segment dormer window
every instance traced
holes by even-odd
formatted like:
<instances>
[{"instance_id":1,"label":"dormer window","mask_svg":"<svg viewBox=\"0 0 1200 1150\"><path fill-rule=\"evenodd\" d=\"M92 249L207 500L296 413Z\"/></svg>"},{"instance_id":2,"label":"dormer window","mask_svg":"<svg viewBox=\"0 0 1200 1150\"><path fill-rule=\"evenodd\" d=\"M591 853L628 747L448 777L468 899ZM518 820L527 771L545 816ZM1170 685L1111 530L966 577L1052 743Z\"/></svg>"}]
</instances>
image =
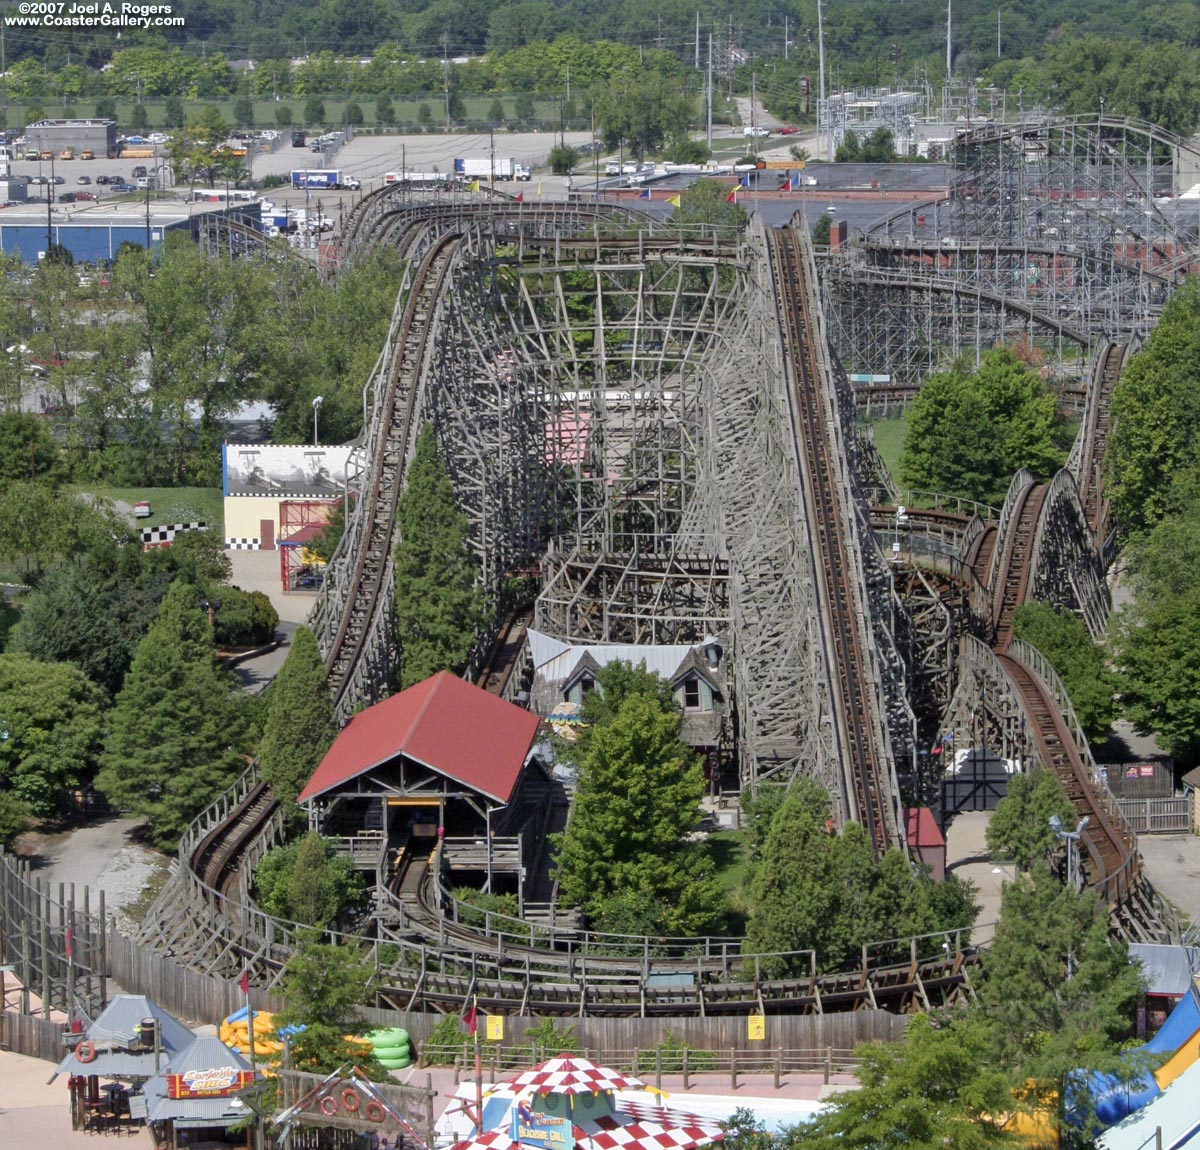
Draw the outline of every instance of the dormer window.
<instances>
[{"instance_id":1,"label":"dormer window","mask_svg":"<svg viewBox=\"0 0 1200 1150\"><path fill-rule=\"evenodd\" d=\"M685 710L699 710L702 704L700 683L698 677L692 676L683 681L683 705Z\"/></svg>"}]
</instances>

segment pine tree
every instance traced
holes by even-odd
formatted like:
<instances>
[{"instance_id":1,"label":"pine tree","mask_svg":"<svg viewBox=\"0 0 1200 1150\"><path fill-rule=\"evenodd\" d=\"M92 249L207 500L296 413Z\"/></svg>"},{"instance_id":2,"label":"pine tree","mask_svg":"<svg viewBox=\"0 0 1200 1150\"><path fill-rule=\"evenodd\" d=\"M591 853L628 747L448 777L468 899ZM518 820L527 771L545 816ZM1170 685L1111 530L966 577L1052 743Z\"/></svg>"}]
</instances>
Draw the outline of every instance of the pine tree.
<instances>
[{"instance_id":1,"label":"pine tree","mask_svg":"<svg viewBox=\"0 0 1200 1150\"><path fill-rule=\"evenodd\" d=\"M115 807L148 819L152 841L164 849L173 848L189 821L230 783L243 763L240 753L247 728L241 697L235 694L233 681L216 660L209 624L199 605L197 589L181 579L172 585L151 628L140 644L110 716L110 729L97 786Z\"/></svg>"},{"instance_id":2,"label":"pine tree","mask_svg":"<svg viewBox=\"0 0 1200 1150\"><path fill-rule=\"evenodd\" d=\"M663 708L653 694L634 692L624 699L615 715L591 731L580 759L580 781L569 826L558 838L557 865L560 897L566 905L580 905L599 924L638 924L654 933L689 934L712 927L722 914L723 900L714 879L711 858L682 837L695 826L705 785L699 764L693 752L678 740L680 714Z\"/></svg>"},{"instance_id":3,"label":"pine tree","mask_svg":"<svg viewBox=\"0 0 1200 1150\"><path fill-rule=\"evenodd\" d=\"M399 685L402 690L442 670L460 671L469 655L475 635L485 620L485 601L476 584L476 563L469 546L469 522L455 505L453 485L437 453L432 426L427 424L421 431L397 510L398 542L395 551L395 620L402 661Z\"/></svg>"},{"instance_id":4,"label":"pine tree","mask_svg":"<svg viewBox=\"0 0 1200 1150\"><path fill-rule=\"evenodd\" d=\"M292 804L321 761L336 732L333 709L325 669L312 632L307 627L298 627L293 637L288 655L267 696L267 714L259 751L260 774L283 804Z\"/></svg>"}]
</instances>

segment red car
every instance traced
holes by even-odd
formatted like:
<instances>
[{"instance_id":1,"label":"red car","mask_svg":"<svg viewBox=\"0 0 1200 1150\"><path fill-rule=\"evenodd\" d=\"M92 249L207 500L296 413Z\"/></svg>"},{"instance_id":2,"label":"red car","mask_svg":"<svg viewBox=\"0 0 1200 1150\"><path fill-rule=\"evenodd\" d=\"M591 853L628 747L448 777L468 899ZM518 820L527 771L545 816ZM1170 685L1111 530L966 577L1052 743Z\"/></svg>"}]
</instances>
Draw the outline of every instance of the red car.
<instances>
[{"instance_id":1,"label":"red car","mask_svg":"<svg viewBox=\"0 0 1200 1150\"><path fill-rule=\"evenodd\" d=\"M799 129L792 125L788 125L778 129L777 131L779 135L784 136L794 135L799 133Z\"/></svg>"},{"instance_id":2,"label":"red car","mask_svg":"<svg viewBox=\"0 0 1200 1150\"><path fill-rule=\"evenodd\" d=\"M95 193L87 191L80 191L75 193L75 201L97 201L97 196Z\"/></svg>"}]
</instances>

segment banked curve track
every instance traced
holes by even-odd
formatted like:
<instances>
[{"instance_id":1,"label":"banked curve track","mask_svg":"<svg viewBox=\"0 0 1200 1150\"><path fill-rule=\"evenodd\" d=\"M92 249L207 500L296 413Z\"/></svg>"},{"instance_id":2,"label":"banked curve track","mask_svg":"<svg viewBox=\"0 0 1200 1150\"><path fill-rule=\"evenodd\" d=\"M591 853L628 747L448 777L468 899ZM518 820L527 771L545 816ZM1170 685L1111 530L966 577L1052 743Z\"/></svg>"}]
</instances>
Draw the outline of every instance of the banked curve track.
<instances>
[{"instance_id":1,"label":"banked curve track","mask_svg":"<svg viewBox=\"0 0 1200 1150\"><path fill-rule=\"evenodd\" d=\"M863 970L838 976L746 977L741 960L690 958L679 965L695 974L693 990L662 992L662 975L681 960L591 959L544 946L525 954L480 932L470 939L448 937L445 929L428 923L416 931L419 941L397 943L403 960L389 969L387 1000L397 1006L453 1009L474 992L488 1005L548 1013L677 1014L738 1012L756 1006L777 1010L845 1009L860 1005L919 1005L959 990L973 955L956 944L952 957L913 955L909 963L863 962ZM769 238L770 259L784 302L779 317L793 377L789 384L797 446L807 456L806 499L821 542L822 570L831 577L825 599L839 674L839 708L854 766L847 774L855 816L868 828L878 851L895 841L878 720L861 721L875 700L860 685L869 678L857 618L837 558L845 544L836 538L840 484L821 448L824 415L817 372L803 350L813 337L798 237L783 230ZM383 461L370 481L369 545L356 551L353 605L343 611L327 660L336 697L346 698L368 624L386 594L390 528L412 426L414 368L426 352L432 303L442 289L459 233L432 224L428 213L410 211L377 215L373 235L424 253L411 282L387 372L387 418L380 421L374 458ZM240 922L240 937L223 942L228 963L251 962L265 982L277 978L290 948L288 928L247 907L231 913L238 863L276 812L257 786L238 805L184 844L184 881L206 912L198 917L221 938L220 923ZM993 531L975 562L986 571L999 557L991 554L998 541ZM1133 869L1117 858L1107 869L1125 883ZM1007 569L1019 580L1021 558L1015 551L1006 557Z\"/></svg>"}]
</instances>

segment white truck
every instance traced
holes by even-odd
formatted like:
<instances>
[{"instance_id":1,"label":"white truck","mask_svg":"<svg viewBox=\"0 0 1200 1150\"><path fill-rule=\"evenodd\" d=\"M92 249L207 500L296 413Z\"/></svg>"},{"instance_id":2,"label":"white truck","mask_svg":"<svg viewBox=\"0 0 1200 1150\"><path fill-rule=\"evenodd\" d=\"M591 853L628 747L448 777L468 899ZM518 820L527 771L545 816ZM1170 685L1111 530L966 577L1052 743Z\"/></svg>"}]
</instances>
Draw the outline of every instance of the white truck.
<instances>
[{"instance_id":1,"label":"white truck","mask_svg":"<svg viewBox=\"0 0 1200 1150\"><path fill-rule=\"evenodd\" d=\"M456 177L469 180L480 179L514 180L529 181L531 177L530 169L509 157L498 157L485 156L475 157L455 158L454 169Z\"/></svg>"}]
</instances>

